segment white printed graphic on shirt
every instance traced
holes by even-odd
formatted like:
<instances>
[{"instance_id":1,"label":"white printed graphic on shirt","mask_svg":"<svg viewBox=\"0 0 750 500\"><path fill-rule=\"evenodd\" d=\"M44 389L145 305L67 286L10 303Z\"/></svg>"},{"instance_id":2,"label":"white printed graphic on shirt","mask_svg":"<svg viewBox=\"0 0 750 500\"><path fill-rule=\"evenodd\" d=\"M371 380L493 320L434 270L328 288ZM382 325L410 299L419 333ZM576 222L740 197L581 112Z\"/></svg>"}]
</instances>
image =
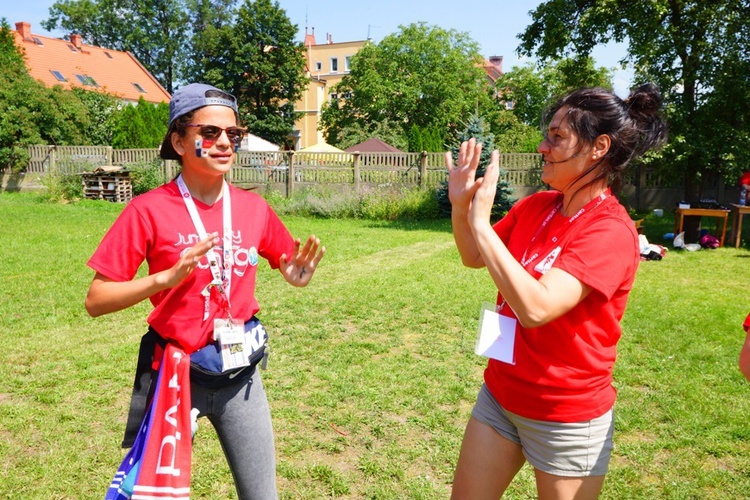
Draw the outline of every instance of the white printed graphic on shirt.
<instances>
[{"instance_id":1,"label":"white printed graphic on shirt","mask_svg":"<svg viewBox=\"0 0 750 500\"><path fill-rule=\"evenodd\" d=\"M242 247L242 238L241 231L232 231L233 265L233 275L240 277L244 276L248 266L257 266L259 260L257 250L255 246L248 248ZM188 249L196 244L201 240L197 233L191 233L187 235L178 232L178 241L173 245L186 247L181 251L181 255L185 253ZM208 259L204 256L200 261L197 267L204 270L209 268ZM223 268L221 247L214 247L216 257L220 260L219 265Z\"/></svg>"},{"instance_id":2,"label":"white printed graphic on shirt","mask_svg":"<svg viewBox=\"0 0 750 500\"><path fill-rule=\"evenodd\" d=\"M542 274L546 274L547 271L549 271L559 255L561 251L561 247L559 246L553 249L547 256L534 267L534 270Z\"/></svg>"}]
</instances>

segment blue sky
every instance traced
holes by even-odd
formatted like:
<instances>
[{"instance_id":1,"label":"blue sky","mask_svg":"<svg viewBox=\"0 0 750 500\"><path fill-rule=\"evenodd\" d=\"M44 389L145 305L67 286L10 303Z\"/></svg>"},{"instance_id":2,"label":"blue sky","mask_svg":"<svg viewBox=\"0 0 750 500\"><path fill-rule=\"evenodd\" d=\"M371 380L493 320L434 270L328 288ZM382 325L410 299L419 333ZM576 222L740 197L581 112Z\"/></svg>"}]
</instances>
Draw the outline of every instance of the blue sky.
<instances>
[{"instance_id":1,"label":"blue sky","mask_svg":"<svg viewBox=\"0 0 750 500\"><path fill-rule=\"evenodd\" d=\"M474 0L463 3L440 0L280 0L279 4L299 30L299 40L303 39L306 25L311 31L314 27L317 42L322 43L330 33L334 42L340 42L366 39L369 35L376 43L387 35L397 32L399 26L423 21L429 24L468 33L480 46L482 54L486 57L496 55L503 56L503 67L506 71L527 62L518 58L515 52L519 42L517 36L531 22L529 12L542 2L535 0L495 1L487 0ZM41 22L49 16L49 9L55 0L23 0L5 2L0 11L0 17L5 17L12 29L17 21L30 21L32 33L50 36L62 36L59 32L49 33L42 29ZM598 66L614 67L626 52L626 47L620 43L596 48L593 54ZM633 73L627 70L615 72L615 91L621 96L625 97Z\"/></svg>"}]
</instances>

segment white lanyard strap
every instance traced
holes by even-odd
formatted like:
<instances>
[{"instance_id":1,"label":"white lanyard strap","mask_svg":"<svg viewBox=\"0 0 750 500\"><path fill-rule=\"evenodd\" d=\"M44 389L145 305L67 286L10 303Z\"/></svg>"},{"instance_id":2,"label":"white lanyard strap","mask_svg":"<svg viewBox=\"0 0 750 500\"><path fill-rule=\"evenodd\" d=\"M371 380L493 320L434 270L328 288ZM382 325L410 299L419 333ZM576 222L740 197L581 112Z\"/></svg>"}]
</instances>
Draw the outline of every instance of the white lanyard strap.
<instances>
[{"instance_id":1,"label":"white lanyard strap","mask_svg":"<svg viewBox=\"0 0 750 500\"><path fill-rule=\"evenodd\" d=\"M230 191L225 180L223 186L223 273L218 264L215 252L212 247L206 254L213 279L204 291L206 298L206 307L204 313L204 321L208 316L208 291L211 286L217 286L220 292L224 294L228 303L230 291L233 260L232 253L232 223ZM194 201L181 175L176 178L177 185L195 228L201 240L207 238L207 233L201 219Z\"/></svg>"}]
</instances>

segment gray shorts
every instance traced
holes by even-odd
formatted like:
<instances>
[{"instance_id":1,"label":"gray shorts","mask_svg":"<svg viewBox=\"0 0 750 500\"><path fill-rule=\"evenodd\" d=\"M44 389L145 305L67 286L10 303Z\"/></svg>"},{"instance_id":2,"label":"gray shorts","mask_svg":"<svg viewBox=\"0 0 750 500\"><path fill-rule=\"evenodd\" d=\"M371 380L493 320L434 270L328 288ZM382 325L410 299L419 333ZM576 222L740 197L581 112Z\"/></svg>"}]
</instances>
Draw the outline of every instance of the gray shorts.
<instances>
[{"instance_id":1,"label":"gray shorts","mask_svg":"<svg viewBox=\"0 0 750 500\"><path fill-rule=\"evenodd\" d=\"M527 461L536 469L553 475L571 477L601 476L606 474L613 446L614 417L612 408L602 416L588 421L572 423L566 423L528 419L508 411L501 407L483 383L471 416L478 421L493 428L503 437L520 445Z\"/></svg>"}]
</instances>

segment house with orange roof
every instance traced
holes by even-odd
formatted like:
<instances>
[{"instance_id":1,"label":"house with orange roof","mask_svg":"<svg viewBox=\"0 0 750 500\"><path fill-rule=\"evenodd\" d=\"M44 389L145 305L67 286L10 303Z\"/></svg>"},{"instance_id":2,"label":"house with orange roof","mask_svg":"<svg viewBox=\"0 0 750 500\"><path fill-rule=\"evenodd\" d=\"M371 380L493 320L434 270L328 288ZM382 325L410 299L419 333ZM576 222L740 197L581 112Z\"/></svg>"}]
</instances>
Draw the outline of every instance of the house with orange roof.
<instances>
[{"instance_id":1,"label":"house with orange roof","mask_svg":"<svg viewBox=\"0 0 750 500\"><path fill-rule=\"evenodd\" d=\"M171 96L134 56L128 52L112 50L84 44L80 35L71 33L69 41L32 34L29 22L17 22L15 31L11 30L16 44L23 52L27 67L31 76L49 87L59 85L67 89L77 87L113 95L128 103L136 103L142 96L148 103L170 102Z\"/></svg>"},{"instance_id":2,"label":"house with orange roof","mask_svg":"<svg viewBox=\"0 0 750 500\"><path fill-rule=\"evenodd\" d=\"M503 70L502 66L503 58L502 56L490 56L488 60L484 60L482 65L485 72L491 84L495 84L498 79L503 75Z\"/></svg>"}]
</instances>

